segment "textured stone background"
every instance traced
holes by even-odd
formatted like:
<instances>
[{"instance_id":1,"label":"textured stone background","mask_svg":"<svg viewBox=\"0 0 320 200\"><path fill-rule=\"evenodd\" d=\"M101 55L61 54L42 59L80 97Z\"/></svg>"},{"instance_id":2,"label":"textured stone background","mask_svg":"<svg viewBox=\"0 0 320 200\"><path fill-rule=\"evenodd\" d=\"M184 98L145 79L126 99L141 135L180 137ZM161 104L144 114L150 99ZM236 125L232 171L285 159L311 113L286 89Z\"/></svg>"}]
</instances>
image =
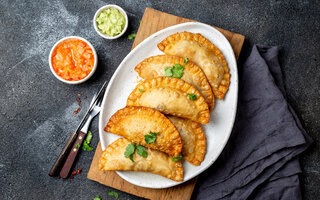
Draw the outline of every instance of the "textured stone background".
<instances>
[{"instance_id":1,"label":"textured stone background","mask_svg":"<svg viewBox=\"0 0 320 200\"><path fill-rule=\"evenodd\" d=\"M47 173L64 144L65 139L76 127L88 106L91 97L104 80L109 80L118 65L130 50L133 40L127 40L127 34L137 31L145 7L149 7L173 14L207 23L245 35L246 41L239 61L240 65L250 52L253 44L279 45L282 49L280 57L289 101L297 112L306 130L315 141L312 147L300 157L303 169L302 182L304 199L319 199L320 171L319 139L320 123L320 69L319 65L320 57L320 2L303 0L291 1L270 0L266 1L200 1L181 0L169 1L126 0L116 1L95 1L91 0L63 1L8 1L0 0L0 130L0 199L91 199L98 195L105 199L112 199L106 195L111 189L85 178L94 152L81 152L76 168L81 167L84 171L72 180L65 180L49 177ZM99 64L97 72L88 82L80 85L67 85L59 81L51 74L48 64L48 55L51 47L58 39L69 35L77 35L88 39L95 47L99 56ZM96 10L100 7L110 3L118 4L127 11L130 22L129 28L125 36L117 40L111 41L105 40L96 34L92 25L92 19ZM98 120L94 119L91 129L94 134L92 146L98 144ZM75 99L80 92L83 108L78 115L72 114L78 107ZM137 199L139 198L117 191L122 199Z\"/></svg>"}]
</instances>

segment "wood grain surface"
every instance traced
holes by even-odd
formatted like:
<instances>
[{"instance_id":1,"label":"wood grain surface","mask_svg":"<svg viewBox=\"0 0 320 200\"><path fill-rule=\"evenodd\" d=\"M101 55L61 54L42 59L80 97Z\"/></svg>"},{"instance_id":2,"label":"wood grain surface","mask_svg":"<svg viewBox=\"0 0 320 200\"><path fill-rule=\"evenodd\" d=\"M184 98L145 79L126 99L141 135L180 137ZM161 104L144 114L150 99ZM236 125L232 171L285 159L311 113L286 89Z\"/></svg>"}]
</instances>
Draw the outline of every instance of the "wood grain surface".
<instances>
[{"instance_id":1,"label":"wood grain surface","mask_svg":"<svg viewBox=\"0 0 320 200\"><path fill-rule=\"evenodd\" d=\"M87 176L87 178L93 180L110 187L135 195L149 199L159 200L163 200L180 199L178 200L190 199L196 183L197 179L198 178L194 178L184 183L177 186L165 189L152 189L136 186L124 180L120 177L114 172L103 172L98 170L97 167L98 161L102 153L101 144L99 142ZM164 28L178 24L186 22L191 22L195 20L187 19L162 12L150 8L146 8L138 31L135 40L133 44L132 49L136 47L142 41L152 34ZM244 42L245 36L215 27L228 39L234 51L237 60Z\"/></svg>"}]
</instances>

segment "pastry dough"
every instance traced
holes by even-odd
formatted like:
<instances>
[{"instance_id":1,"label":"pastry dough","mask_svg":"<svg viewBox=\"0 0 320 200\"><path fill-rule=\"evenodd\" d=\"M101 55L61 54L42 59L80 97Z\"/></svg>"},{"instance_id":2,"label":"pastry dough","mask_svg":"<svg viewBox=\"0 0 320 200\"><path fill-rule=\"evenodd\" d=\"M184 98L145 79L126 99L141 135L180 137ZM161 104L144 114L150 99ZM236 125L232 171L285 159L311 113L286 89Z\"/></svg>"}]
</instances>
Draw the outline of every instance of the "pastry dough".
<instances>
[{"instance_id":1,"label":"pastry dough","mask_svg":"<svg viewBox=\"0 0 320 200\"><path fill-rule=\"evenodd\" d=\"M157 150L161 151L173 156L178 156L182 149L182 141L179 133L174 125L161 113L154 109L145 107L135 107L126 107L117 111L110 119L106 126L104 130L124 137L130 141L134 143L138 144ZM144 136L149 134L150 132L157 133L157 137L154 143L147 144Z\"/></svg>"},{"instance_id":2,"label":"pastry dough","mask_svg":"<svg viewBox=\"0 0 320 200\"><path fill-rule=\"evenodd\" d=\"M182 32L171 35L165 39L157 45L160 50L167 54L172 55L183 57L187 56L190 60L199 66L203 70L207 77L211 85L214 94L216 98L223 99L227 91L230 83L230 76L229 69L227 65L226 61L223 55L219 49L207 39L199 33Z\"/></svg>"},{"instance_id":3,"label":"pastry dough","mask_svg":"<svg viewBox=\"0 0 320 200\"><path fill-rule=\"evenodd\" d=\"M189 61L186 65L183 58L177 56L163 55L157 55L159 56L154 56L146 59L141 62L135 67L135 72L136 70L141 78L146 79L150 79L155 78L160 76L164 76L166 66L167 67L171 67L177 64L184 66L184 71L183 76L180 78L193 86L202 94L209 106L209 109L212 110L214 103L214 98L212 90L210 85L206 77L201 68Z\"/></svg>"},{"instance_id":4,"label":"pastry dough","mask_svg":"<svg viewBox=\"0 0 320 200\"><path fill-rule=\"evenodd\" d=\"M176 78L162 77L151 79L146 80L138 85L129 96L127 102L127 106L141 106L154 108L158 110L163 113L172 115L193 120L202 124L208 123L210 115L209 112L208 105L202 95L192 86L186 82L180 79ZM189 95L196 95L196 99L192 101L189 97Z\"/></svg>"},{"instance_id":5,"label":"pastry dough","mask_svg":"<svg viewBox=\"0 0 320 200\"><path fill-rule=\"evenodd\" d=\"M203 161L206 151L206 138L204 133L200 124L187 119L177 118L179 117L168 116L169 120L176 126L181 136L183 143L182 155L185 160L194 165L201 165L199 164Z\"/></svg>"},{"instance_id":6,"label":"pastry dough","mask_svg":"<svg viewBox=\"0 0 320 200\"><path fill-rule=\"evenodd\" d=\"M134 153L133 158L134 162L124 156L126 148L130 142L124 138L120 138L108 146L103 152L98 162L98 169L104 171L133 171L148 172L160 175L175 181L183 181L183 169L182 165L180 161L174 162L171 157L164 153L159 151L146 148L148 154L147 159L137 154L137 152Z\"/></svg>"}]
</instances>

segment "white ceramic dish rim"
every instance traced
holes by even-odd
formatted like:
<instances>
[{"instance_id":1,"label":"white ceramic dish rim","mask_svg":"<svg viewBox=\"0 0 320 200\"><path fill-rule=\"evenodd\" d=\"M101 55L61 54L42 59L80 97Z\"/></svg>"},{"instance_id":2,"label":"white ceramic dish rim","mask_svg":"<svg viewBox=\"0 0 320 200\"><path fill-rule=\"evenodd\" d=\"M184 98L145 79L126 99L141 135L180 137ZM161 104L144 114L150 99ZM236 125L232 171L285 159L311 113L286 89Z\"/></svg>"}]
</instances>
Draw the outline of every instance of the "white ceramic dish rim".
<instances>
[{"instance_id":1,"label":"white ceramic dish rim","mask_svg":"<svg viewBox=\"0 0 320 200\"><path fill-rule=\"evenodd\" d=\"M107 94L108 94L112 84L115 78L119 72L122 67L126 66L121 64L126 62L131 56L133 54L139 49L139 47L143 45L159 35L169 30L183 26L191 25L195 24L195 25L199 24L207 27L213 30L218 35L223 38L225 43L228 47L228 48L232 50L233 54L229 55L235 64L234 72L235 73L231 75L236 78L233 80L236 87L235 90L235 98L232 105L235 109L231 120L230 121L232 125L230 126L225 140L222 145L223 146L216 155L210 162L207 166L204 167L199 171L187 179L185 179L181 182L175 182L169 183L165 186L156 186L158 187L145 185L142 186L133 180L127 178L117 171L116 172L120 177L133 184L141 187L150 188L155 188L159 189L172 187L183 183L197 176L210 167L216 160L219 156L223 150L230 137L231 133L234 123L236 115L237 108L238 94L238 75L237 64L235 56L232 48L229 42L222 33L213 27L209 25L198 22L187 22L181 24L175 25L161 30L153 34L147 38L135 47L122 61L117 69L114 73L110 80L103 98L102 105L102 112L106 103L105 104ZM101 145L102 151L107 147L103 140L101 139L105 133L103 129L105 124L104 125L103 117L100 113L99 120L99 134Z\"/></svg>"},{"instance_id":2,"label":"white ceramic dish rim","mask_svg":"<svg viewBox=\"0 0 320 200\"><path fill-rule=\"evenodd\" d=\"M116 39L122 36L126 31L128 27L128 17L124 9L117 5L112 4L108 4L98 9L95 14L93 20L93 25L96 32L102 37L106 39ZM105 34L101 33L101 32L98 28L96 22L96 18L97 18L99 13L108 8L114 8L120 11L120 13L124 15L126 22L125 26L121 33L113 37L111 37Z\"/></svg>"},{"instance_id":3,"label":"white ceramic dish rim","mask_svg":"<svg viewBox=\"0 0 320 200\"><path fill-rule=\"evenodd\" d=\"M98 61L98 57L96 52L93 46L90 42L83 38L78 36L68 36L61 39L57 42L55 43L50 52L49 57L49 63L50 69L54 76L59 80L65 83L70 84L79 84L84 82L88 80L95 72L97 67ZM94 65L90 73L84 78L80 80L76 81L69 81L64 79L57 75L52 66L51 57L52 59L52 54L57 45L63 41L67 40L68 39L77 39L81 40L85 42L89 45L93 52L94 56Z\"/></svg>"}]
</instances>

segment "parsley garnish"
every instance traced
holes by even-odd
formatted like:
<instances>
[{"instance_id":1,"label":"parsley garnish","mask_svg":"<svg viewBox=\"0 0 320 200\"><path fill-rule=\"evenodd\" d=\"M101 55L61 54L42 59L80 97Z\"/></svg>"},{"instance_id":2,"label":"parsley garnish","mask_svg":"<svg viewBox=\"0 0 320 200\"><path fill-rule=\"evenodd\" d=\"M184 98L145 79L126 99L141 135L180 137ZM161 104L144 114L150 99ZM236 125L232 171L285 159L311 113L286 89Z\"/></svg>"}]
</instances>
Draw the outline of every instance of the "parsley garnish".
<instances>
[{"instance_id":1,"label":"parsley garnish","mask_svg":"<svg viewBox=\"0 0 320 200\"><path fill-rule=\"evenodd\" d=\"M89 146L89 145L85 140L82 147L83 150L88 151L92 151L93 149L93 148Z\"/></svg>"},{"instance_id":2,"label":"parsley garnish","mask_svg":"<svg viewBox=\"0 0 320 200\"><path fill-rule=\"evenodd\" d=\"M94 149L88 145L91 143L92 137L92 132L90 131L89 130L83 144L82 149L86 151L91 151Z\"/></svg>"},{"instance_id":3,"label":"parsley garnish","mask_svg":"<svg viewBox=\"0 0 320 200\"><path fill-rule=\"evenodd\" d=\"M80 143L77 143L76 146L76 148L79 148L80 147Z\"/></svg>"},{"instance_id":4,"label":"parsley garnish","mask_svg":"<svg viewBox=\"0 0 320 200\"><path fill-rule=\"evenodd\" d=\"M131 40L135 38L136 37L136 33L133 33L128 35L128 39Z\"/></svg>"},{"instance_id":5,"label":"parsley garnish","mask_svg":"<svg viewBox=\"0 0 320 200\"><path fill-rule=\"evenodd\" d=\"M141 24L141 20L139 20L139 24Z\"/></svg>"},{"instance_id":6,"label":"parsley garnish","mask_svg":"<svg viewBox=\"0 0 320 200\"><path fill-rule=\"evenodd\" d=\"M92 132L90 131L88 131L88 133L85 139L85 140L89 145L91 143L92 137Z\"/></svg>"},{"instance_id":7,"label":"parsley garnish","mask_svg":"<svg viewBox=\"0 0 320 200\"><path fill-rule=\"evenodd\" d=\"M106 193L110 196L112 196L116 198L117 200L119 196L117 192L113 191L109 191Z\"/></svg>"},{"instance_id":8,"label":"parsley garnish","mask_svg":"<svg viewBox=\"0 0 320 200\"><path fill-rule=\"evenodd\" d=\"M137 151L138 155L139 155L145 158L148 156L148 152L147 152L145 147L141 145L139 145L136 147Z\"/></svg>"},{"instance_id":9,"label":"parsley garnish","mask_svg":"<svg viewBox=\"0 0 320 200\"><path fill-rule=\"evenodd\" d=\"M145 142L146 140L147 144L154 143L157 137L158 133L155 133L150 131L149 135L145 135L144 138L145 136Z\"/></svg>"},{"instance_id":10,"label":"parsley garnish","mask_svg":"<svg viewBox=\"0 0 320 200\"><path fill-rule=\"evenodd\" d=\"M183 73L184 68L185 67L179 64L175 64L172 70L173 74L173 77L176 78L181 78L183 76L184 72Z\"/></svg>"},{"instance_id":11,"label":"parsley garnish","mask_svg":"<svg viewBox=\"0 0 320 200\"><path fill-rule=\"evenodd\" d=\"M197 95L193 94L188 93L190 94L186 95L190 98L189 99L193 100L193 101L197 99Z\"/></svg>"},{"instance_id":12,"label":"parsley garnish","mask_svg":"<svg viewBox=\"0 0 320 200\"><path fill-rule=\"evenodd\" d=\"M185 66L187 64L188 60L187 55L184 60Z\"/></svg>"},{"instance_id":13,"label":"parsley garnish","mask_svg":"<svg viewBox=\"0 0 320 200\"><path fill-rule=\"evenodd\" d=\"M145 90L139 88L140 93L141 92L144 92Z\"/></svg>"},{"instance_id":14,"label":"parsley garnish","mask_svg":"<svg viewBox=\"0 0 320 200\"><path fill-rule=\"evenodd\" d=\"M181 78L183 76L184 72L183 73L184 68L185 67L179 64L176 64L172 67L167 67L165 68L165 72L164 76L168 77Z\"/></svg>"},{"instance_id":15,"label":"parsley garnish","mask_svg":"<svg viewBox=\"0 0 320 200\"><path fill-rule=\"evenodd\" d=\"M100 195L96 196L93 200L101 200L100 196L98 196Z\"/></svg>"},{"instance_id":16,"label":"parsley garnish","mask_svg":"<svg viewBox=\"0 0 320 200\"><path fill-rule=\"evenodd\" d=\"M126 147L126 152L125 150L124 154L127 159L129 157L132 162L134 162L133 157L134 151L135 153L135 148L136 148L134 144L132 143L130 144Z\"/></svg>"},{"instance_id":17,"label":"parsley garnish","mask_svg":"<svg viewBox=\"0 0 320 200\"><path fill-rule=\"evenodd\" d=\"M172 77L173 73L172 71L172 67L167 67L165 68L165 72L164 76L167 77Z\"/></svg>"},{"instance_id":18,"label":"parsley garnish","mask_svg":"<svg viewBox=\"0 0 320 200\"><path fill-rule=\"evenodd\" d=\"M183 157L180 153L177 157L173 157L172 160L175 162L177 162Z\"/></svg>"}]
</instances>

